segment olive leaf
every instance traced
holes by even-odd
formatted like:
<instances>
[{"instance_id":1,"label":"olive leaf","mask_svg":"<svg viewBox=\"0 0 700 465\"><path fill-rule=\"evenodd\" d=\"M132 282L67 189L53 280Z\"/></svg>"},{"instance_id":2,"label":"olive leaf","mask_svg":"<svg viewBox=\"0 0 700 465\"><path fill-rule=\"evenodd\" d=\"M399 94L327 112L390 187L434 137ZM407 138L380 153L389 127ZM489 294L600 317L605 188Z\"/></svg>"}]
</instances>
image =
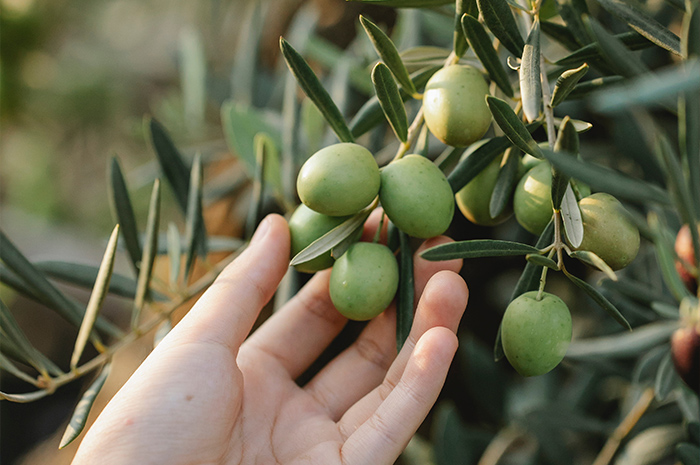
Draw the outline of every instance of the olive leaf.
<instances>
[{"instance_id":1,"label":"olive leaf","mask_svg":"<svg viewBox=\"0 0 700 465\"><path fill-rule=\"evenodd\" d=\"M435 7L451 3L453 3L453 0L350 0L355 2L381 6L400 8L412 8Z\"/></svg>"},{"instance_id":2,"label":"olive leaf","mask_svg":"<svg viewBox=\"0 0 700 465\"><path fill-rule=\"evenodd\" d=\"M408 135L408 123L405 108L392 74L387 66L380 62L372 69L372 80L379 103L386 117L399 140L406 143Z\"/></svg>"},{"instance_id":3,"label":"olive leaf","mask_svg":"<svg viewBox=\"0 0 700 465\"><path fill-rule=\"evenodd\" d=\"M120 164L118 158L113 156L108 166L109 191L109 199L115 222L121 226L124 243L132 265L135 272L138 273L138 264L142 254L141 247L138 236L138 229L133 208Z\"/></svg>"},{"instance_id":4,"label":"olive leaf","mask_svg":"<svg viewBox=\"0 0 700 465\"><path fill-rule=\"evenodd\" d=\"M628 321L612 303L591 285L579 278L571 274L565 269L563 269L564 274L578 287L581 289L599 305L604 310L618 322L622 327L631 331L632 329Z\"/></svg>"},{"instance_id":5,"label":"olive leaf","mask_svg":"<svg viewBox=\"0 0 700 465\"><path fill-rule=\"evenodd\" d=\"M496 97L486 95L486 101L493 116L495 121L511 142L526 153L538 158L543 158L542 151L528 130L515 113L508 103Z\"/></svg>"},{"instance_id":6,"label":"olive leaf","mask_svg":"<svg viewBox=\"0 0 700 465\"><path fill-rule=\"evenodd\" d=\"M664 401L673 389L678 384L678 379L671 356L671 352L668 350L662 359L657 371L655 379L654 388L655 397L657 401Z\"/></svg>"},{"instance_id":7,"label":"olive leaf","mask_svg":"<svg viewBox=\"0 0 700 465\"><path fill-rule=\"evenodd\" d=\"M577 50L580 48L580 44L574 35L567 26L550 21L542 20L540 25L542 33L552 38L561 44L566 48L570 50Z\"/></svg>"},{"instance_id":8,"label":"olive leaf","mask_svg":"<svg viewBox=\"0 0 700 465\"><path fill-rule=\"evenodd\" d=\"M302 130L301 105L297 96L296 81L292 74L287 74L285 81L284 93L282 107L282 146L280 164L281 173L284 173L280 176L281 190L284 201L290 205L296 203L296 179L300 168L304 161L301 141Z\"/></svg>"},{"instance_id":9,"label":"olive leaf","mask_svg":"<svg viewBox=\"0 0 700 465\"><path fill-rule=\"evenodd\" d=\"M540 26L539 19L535 18L523 50L521 65L519 71L519 79L523 112L528 122L532 122L539 117L542 100L542 86L540 74L540 64L541 60L540 51Z\"/></svg>"},{"instance_id":10,"label":"olive leaf","mask_svg":"<svg viewBox=\"0 0 700 465\"><path fill-rule=\"evenodd\" d=\"M554 147L554 151L569 156L577 156L579 152L579 141L577 132L570 118L566 116L560 125L556 141ZM552 172L551 197L554 210L560 210L561 203L569 184L570 177L553 166Z\"/></svg>"},{"instance_id":11,"label":"olive leaf","mask_svg":"<svg viewBox=\"0 0 700 465\"><path fill-rule=\"evenodd\" d=\"M454 30L453 37L453 50L457 58L461 58L469 47L462 24L462 19L464 15L478 16L478 7L475 0L456 0L455 5Z\"/></svg>"},{"instance_id":12,"label":"olive leaf","mask_svg":"<svg viewBox=\"0 0 700 465\"><path fill-rule=\"evenodd\" d=\"M652 348L668 341L673 332L678 328L678 322L659 321L635 328L633 332L625 332L612 335L575 340L569 346L566 358L575 360L584 359L593 359L601 357L610 358L635 358Z\"/></svg>"},{"instance_id":13,"label":"olive leaf","mask_svg":"<svg viewBox=\"0 0 700 465\"><path fill-rule=\"evenodd\" d=\"M403 231L399 231L400 252L399 253L399 275L400 277L396 308L396 335L397 353L399 353L410 333L413 321L414 306L415 300L413 257L413 251L410 244L410 238Z\"/></svg>"},{"instance_id":14,"label":"olive leaf","mask_svg":"<svg viewBox=\"0 0 700 465\"><path fill-rule=\"evenodd\" d=\"M180 73L185 123L188 129L194 133L202 131L205 122L206 98L206 58L201 36L198 31L192 28L185 28L180 34L178 51L181 65Z\"/></svg>"},{"instance_id":15,"label":"olive leaf","mask_svg":"<svg viewBox=\"0 0 700 465\"><path fill-rule=\"evenodd\" d=\"M68 425L62 437L58 449L62 449L68 445L80 435L86 425L89 413L98 394L104 385L107 378L111 371L111 364L109 363L102 367L101 371L93 382L84 393L75 409Z\"/></svg>"},{"instance_id":16,"label":"olive leaf","mask_svg":"<svg viewBox=\"0 0 700 465\"><path fill-rule=\"evenodd\" d=\"M179 231L177 227L174 223L170 222L168 226L167 237L167 249L169 264L169 281L172 288L176 288L178 282L180 271L182 249L181 246L181 240Z\"/></svg>"},{"instance_id":17,"label":"olive leaf","mask_svg":"<svg viewBox=\"0 0 700 465\"><path fill-rule=\"evenodd\" d=\"M313 102L320 111L341 142L354 142L354 138L347 125L340 111L305 60L284 38L280 38L280 47L287 65L302 89L305 93Z\"/></svg>"},{"instance_id":18,"label":"olive leaf","mask_svg":"<svg viewBox=\"0 0 700 465\"><path fill-rule=\"evenodd\" d=\"M140 314L145 301L149 293L149 287L156 255L158 248L158 230L160 219L160 180L156 179L153 186L150 200L146 231L146 235L143 252L140 262L140 269L132 311L131 320L131 324L132 328L137 328Z\"/></svg>"},{"instance_id":19,"label":"olive leaf","mask_svg":"<svg viewBox=\"0 0 700 465\"><path fill-rule=\"evenodd\" d=\"M87 305L86 309L76 340L70 362L71 370L75 370L90 335L107 292L114 264L119 234L119 225L117 224L113 230L103 257L94 286ZM100 352L102 348L100 341L92 339Z\"/></svg>"},{"instance_id":20,"label":"olive leaf","mask_svg":"<svg viewBox=\"0 0 700 465\"><path fill-rule=\"evenodd\" d=\"M578 68L565 71L561 74L557 80L552 93L550 104L553 108L560 104L561 102L565 101L568 95L572 92L579 81L587 72L589 68L585 63Z\"/></svg>"},{"instance_id":21,"label":"olive leaf","mask_svg":"<svg viewBox=\"0 0 700 465\"><path fill-rule=\"evenodd\" d=\"M553 270L558 271L560 269L556 262L550 258L539 254L529 254L525 257L528 262L541 267L545 266Z\"/></svg>"},{"instance_id":22,"label":"olive leaf","mask_svg":"<svg viewBox=\"0 0 700 465\"><path fill-rule=\"evenodd\" d=\"M578 83L567 97L567 100L572 100L584 98L590 94L599 90L606 89L610 86L620 83L625 79L621 76L607 76L605 77L597 78Z\"/></svg>"},{"instance_id":23,"label":"olive leaf","mask_svg":"<svg viewBox=\"0 0 700 465\"><path fill-rule=\"evenodd\" d=\"M477 0L478 6L485 23L491 31L507 49L517 57L521 57L523 53L523 49L525 45L508 3L504 0Z\"/></svg>"},{"instance_id":24,"label":"olive leaf","mask_svg":"<svg viewBox=\"0 0 700 465\"><path fill-rule=\"evenodd\" d=\"M524 293L529 291L536 290L539 285L539 274L541 266L528 261L523 270L511 294L510 300L513 300ZM535 247L538 251L552 243L554 231L554 222L550 221L536 242Z\"/></svg>"},{"instance_id":25,"label":"olive leaf","mask_svg":"<svg viewBox=\"0 0 700 465\"><path fill-rule=\"evenodd\" d=\"M620 0L597 0L606 10L625 22L636 31L658 46L678 55L681 55L680 48L680 39L674 34L662 25L645 13L635 8L628 3Z\"/></svg>"},{"instance_id":26,"label":"olive leaf","mask_svg":"<svg viewBox=\"0 0 700 465\"><path fill-rule=\"evenodd\" d=\"M637 56L633 55L624 45L620 40L606 30L594 18L586 16L584 21L591 34L596 40L602 55L606 62L616 73L627 77L631 77L646 73L648 69Z\"/></svg>"},{"instance_id":27,"label":"olive leaf","mask_svg":"<svg viewBox=\"0 0 700 465\"><path fill-rule=\"evenodd\" d=\"M589 13L581 7L582 4L585 9L585 2L577 2L574 0L559 0L556 2L561 18L563 19L566 26L576 40L581 45L585 45L590 43L591 39L583 23L581 18L583 14Z\"/></svg>"},{"instance_id":28,"label":"olive leaf","mask_svg":"<svg viewBox=\"0 0 700 465\"><path fill-rule=\"evenodd\" d=\"M666 229L662 226L660 218L654 211L648 213L648 223L652 233L659 268L664 281L673 296L680 302L690 294L677 272L675 266L675 259L673 250L672 239L665 233Z\"/></svg>"},{"instance_id":29,"label":"olive leaf","mask_svg":"<svg viewBox=\"0 0 700 465\"><path fill-rule=\"evenodd\" d=\"M365 30L379 56L394 76L399 84L410 94L415 94L417 91L401 58L395 46L389 37L375 24L360 14L360 22Z\"/></svg>"},{"instance_id":30,"label":"olive leaf","mask_svg":"<svg viewBox=\"0 0 700 465\"><path fill-rule=\"evenodd\" d=\"M28 375L17 367L10 359L6 357L0 351L0 370L6 371L16 377L30 384L36 385L37 383L36 379Z\"/></svg>"},{"instance_id":31,"label":"olive leaf","mask_svg":"<svg viewBox=\"0 0 700 465\"><path fill-rule=\"evenodd\" d=\"M529 245L515 242L498 240L468 240L438 245L427 250L421 253L421 257L427 260L435 261L470 258L506 256L515 256L540 253L538 249Z\"/></svg>"},{"instance_id":32,"label":"olive leaf","mask_svg":"<svg viewBox=\"0 0 700 465\"><path fill-rule=\"evenodd\" d=\"M461 19L461 23L463 32L472 48L487 72L491 80L509 97L513 97L513 90L508 76L501 62L497 53L492 44L491 39L482 25L475 17L465 14Z\"/></svg>"},{"instance_id":33,"label":"olive leaf","mask_svg":"<svg viewBox=\"0 0 700 465\"><path fill-rule=\"evenodd\" d=\"M491 218L496 218L503 212L512 200L512 195L518 180L517 176L520 163L520 151L516 148L512 147L505 151L503 162L498 174L491 196L489 204L489 213Z\"/></svg>"},{"instance_id":34,"label":"olive leaf","mask_svg":"<svg viewBox=\"0 0 700 465\"><path fill-rule=\"evenodd\" d=\"M700 455L700 447L694 444L688 443L681 443L676 445L676 456L682 465L698 465L698 459L697 459Z\"/></svg>"},{"instance_id":35,"label":"olive leaf","mask_svg":"<svg viewBox=\"0 0 700 465\"><path fill-rule=\"evenodd\" d=\"M605 273L608 278L613 281L617 281L618 279L616 275L610 266L596 254L590 251L579 250L581 251L575 251L570 254L571 257L579 260L596 268Z\"/></svg>"},{"instance_id":36,"label":"olive leaf","mask_svg":"<svg viewBox=\"0 0 700 465\"><path fill-rule=\"evenodd\" d=\"M27 338L14 317L3 301L0 299L0 334L5 344L2 345L3 352L7 346L12 346L19 357L20 361L25 362L30 366L34 367L39 373L46 375L53 368L44 362L45 358L40 355L42 355L31 343Z\"/></svg>"},{"instance_id":37,"label":"olive leaf","mask_svg":"<svg viewBox=\"0 0 700 465\"><path fill-rule=\"evenodd\" d=\"M487 140L482 140L470 146L467 150L456 148L450 153L457 154L463 153L462 158L447 178L453 191L458 192L480 173L498 156L511 146L510 142L505 136L501 136Z\"/></svg>"},{"instance_id":38,"label":"olive leaf","mask_svg":"<svg viewBox=\"0 0 700 465\"><path fill-rule=\"evenodd\" d=\"M253 190L250 199L250 204L246 224L246 237L250 239L253 235L257 226L262 218L264 197L264 178L265 166L270 158L275 156L276 148L270 138L264 133L258 133L255 137L254 142L256 154L256 167L253 179Z\"/></svg>"},{"instance_id":39,"label":"olive leaf","mask_svg":"<svg viewBox=\"0 0 700 465\"><path fill-rule=\"evenodd\" d=\"M175 145L164 127L155 118L151 118L147 120L152 146L155 152L160 166L166 179L171 187L181 211L186 213L187 209L187 199L189 188L189 173L190 169L185 162L183 157Z\"/></svg>"},{"instance_id":40,"label":"olive leaf","mask_svg":"<svg viewBox=\"0 0 700 465\"><path fill-rule=\"evenodd\" d=\"M37 391L23 394L11 394L3 392L0 392L0 400L6 400L17 403L26 403L33 402L49 395L49 391L45 390L41 390Z\"/></svg>"},{"instance_id":41,"label":"olive leaf","mask_svg":"<svg viewBox=\"0 0 700 465\"><path fill-rule=\"evenodd\" d=\"M598 43L591 43L575 50L568 55L554 62L556 66L578 66L586 62L591 62L596 63L604 58ZM618 34L614 34L614 38L620 42L627 48L632 51L644 49L652 46L654 44L633 30Z\"/></svg>"},{"instance_id":42,"label":"olive leaf","mask_svg":"<svg viewBox=\"0 0 700 465\"><path fill-rule=\"evenodd\" d=\"M577 200L570 183L568 183L560 206L564 229L567 238L572 247L579 247L583 240L584 232L581 212Z\"/></svg>"}]
</instances>

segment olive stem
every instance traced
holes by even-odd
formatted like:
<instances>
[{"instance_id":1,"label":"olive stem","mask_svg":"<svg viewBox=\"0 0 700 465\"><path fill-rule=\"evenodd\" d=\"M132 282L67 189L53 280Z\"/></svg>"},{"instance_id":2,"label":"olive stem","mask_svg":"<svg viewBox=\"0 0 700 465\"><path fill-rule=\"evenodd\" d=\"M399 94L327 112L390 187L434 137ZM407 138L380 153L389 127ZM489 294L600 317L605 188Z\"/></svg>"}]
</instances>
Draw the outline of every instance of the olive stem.
<instances>
[{"instance_id":1,"label":"olive stem","mask_svg":"<svg viewBox=\"0 0 700 465\"><path fill-rule=\"evenodd\" d=\"M380 238L382 229L383 229L385 217L387 215L383 212L382 212L378 226L373 238L373 243L378 243Z\"/></svg>"},{"instance_id":2,"label":"olive stem","mask_svg":"<svg viewBox=\"0 0 700 465\"><path fill-rule=\"evenodd\" d=\"M537 301L541 301L543 292L546 285L546 281L547 273L549 268L547 266L543 266L543 269L541 274L539 287L538 292L536 298ZM553 247L549 252L547 258L551 259L556 251Z\"/></svg>"}]
</instances>

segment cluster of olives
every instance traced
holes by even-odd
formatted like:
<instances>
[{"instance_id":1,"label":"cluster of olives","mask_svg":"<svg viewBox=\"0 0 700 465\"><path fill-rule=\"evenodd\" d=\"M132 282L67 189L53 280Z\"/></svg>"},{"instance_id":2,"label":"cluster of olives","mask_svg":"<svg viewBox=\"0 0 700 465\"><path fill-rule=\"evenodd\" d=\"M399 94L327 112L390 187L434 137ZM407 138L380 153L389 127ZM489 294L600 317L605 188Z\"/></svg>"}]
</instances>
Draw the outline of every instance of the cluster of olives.
<instances>
[{"instance_id":1,"label":"cluster of olives","mask_svg":"<svg viewBox=\"0 0 700 465\"><path fill-rule=\"evenodd\" d=\"M293 214L289 222L292 243L291 252L293 256L358 212L368 207L378 198L387 216L398 229L413 237L428 238L442 234L450 225L454 211L453 191L441 170L428 159L419 155L407 155L380 169L369 149L353 143L340 143L323 148L310 157L301 168L297 181L297 190L302 203ZM312 273L331 267L330 297L338 311L350 319L367 320L381 313L392 301L398 286L398 264L391 250L383 244L355 242L336 260L329 252L297 266L298 271ZM361 229L354 239L359 239Z\"/></svg>"}]
</instances>

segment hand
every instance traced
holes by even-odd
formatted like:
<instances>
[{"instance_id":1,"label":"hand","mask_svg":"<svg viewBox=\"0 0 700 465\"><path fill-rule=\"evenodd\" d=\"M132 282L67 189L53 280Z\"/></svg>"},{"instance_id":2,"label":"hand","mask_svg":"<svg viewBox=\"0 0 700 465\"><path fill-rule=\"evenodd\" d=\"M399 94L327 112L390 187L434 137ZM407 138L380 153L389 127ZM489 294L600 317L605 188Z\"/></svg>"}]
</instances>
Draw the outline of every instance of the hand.
<instances>
[{"instance_id":1,"label":"hand","mask_svg":"<svg viewBox=\"0 0 700 465\"><path fill-rule=\"evenodd\" d=\"M468 292L464 281L456 274L462 261L430 262L415 257L416 295L421 295L410 335L397 357L395 345L395 311L392 307L370 322L353 344L323 368L307 385L300 387L294 382L333 340L347 321L334 309L328 294L329 270L319 273L291 300L248 337L261 308L269 301L287 269L290 243L287 225L281 217L272 214L262 222L249 247L222 273L181 322L162 341L106 407L84 439L73 464L304 464L393 464L438 397L457 346L456 330L466 305ZM449 240L443 237L429 240L430 247Z\"/></svg>"}]
</instances>

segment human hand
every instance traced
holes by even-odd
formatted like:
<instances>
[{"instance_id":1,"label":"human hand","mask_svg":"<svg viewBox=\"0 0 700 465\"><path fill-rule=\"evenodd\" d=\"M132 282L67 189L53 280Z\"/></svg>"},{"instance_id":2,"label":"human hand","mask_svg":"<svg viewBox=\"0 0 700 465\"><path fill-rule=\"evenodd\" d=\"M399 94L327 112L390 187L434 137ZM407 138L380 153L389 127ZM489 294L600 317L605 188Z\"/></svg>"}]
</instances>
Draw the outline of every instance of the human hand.
<instances>
[{"instance_id":1,"label":"human hand","mask_svg":"<svg viewBox=\"0 0 700 465\"><path fill-rule=\"evenodd\" d=\"M430 262L415 257L416 296L421 296L410 335L397 357L395 342L395 310L392 306L369 323L355 342L322 369L307 385L300 387L294 382L335 338L347 321L334 309L328 294L329 270L319 273L291 300L248 337L261 308L270 300L287 269L290 243L286 222L275 214L263 220L249 247L221 274L180 323L163 340L115 396L85 436L73 464L191 464L195 463L248 464L391 464L398 457L436 400L457 347L456 331L468 298L467 284L456 274L462 261ZM445 237L430 239L419 251L449 240Z\"/></svg>"}]
</instances>

